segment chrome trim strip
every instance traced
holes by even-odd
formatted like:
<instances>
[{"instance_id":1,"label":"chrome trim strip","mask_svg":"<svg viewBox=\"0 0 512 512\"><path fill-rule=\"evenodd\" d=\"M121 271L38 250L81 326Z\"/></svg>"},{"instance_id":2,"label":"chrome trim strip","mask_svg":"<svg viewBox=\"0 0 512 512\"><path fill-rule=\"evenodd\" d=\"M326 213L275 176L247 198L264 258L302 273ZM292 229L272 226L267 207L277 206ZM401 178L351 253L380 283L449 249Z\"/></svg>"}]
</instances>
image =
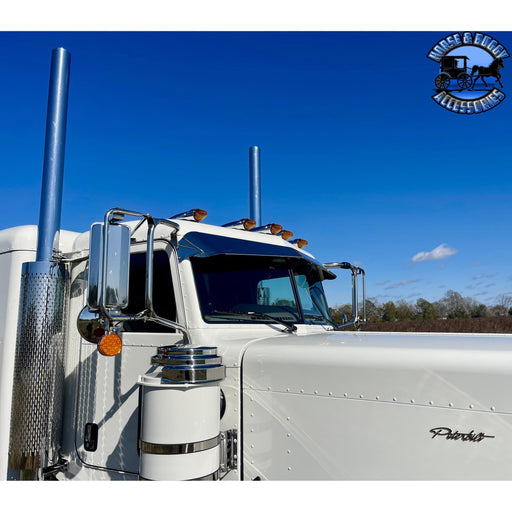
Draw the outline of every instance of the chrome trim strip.
<instances>
[{"instance_id":1,"label":"chrome trim strip","mask_svg":"<svg viewBox=\"0 0 512 512\"><path fill-rule=\"evenodd\" d=\"M176 366L189 366L220 365L223 359L219 356L201 356L197 358L186 356L158 356L152 356L151 363L154 364Z\"/></svg>"},{"instance_id":2,"label":"chrome trim strip","mask_svg":"<svg viewBox=\"0 0 512 512\"><path fill-rule=\"evenodd\" d=\"M215 481L219 480L219 470L216 471L203 477L201 477L189 480L190 481Z\"/></svg>"},{"instance_id":3,"label":"chrome trim strip","mask_svg":"<svg viewBox=\"0 0 512 512\"><path fill-rule=\"evenodd\" d=\"M141 451L151 454L166 455L185 454L194 453L211 449L219 445L220 441L220 434L213 438L206 440L192 443L170 444L149 443L141 440Z\"/></svg>"},{"instance_id":4,"label":"chrome trim strip","mask_svg":"<svg viewBox=\"0 0 512 512\"><path fill-rule=\"evenodd\" d=\"M226 374L225 366L221 365L215 366L209 366L205 365L201 367L196 368L192 366L188 367L166 365L162 367L162 377L161 381L163 384L184 383L201 383L218 381L224 379Z\"/></svg>"},{"instance_id":5,"label":"chrome trim strip","mask_svg":"<svg viewBox=\"0 0 512 512\"><path fill-rule=\"evenodd\" d=\"M157 354L161 356L176 355L182 356L185 355L190 355L190 357L199 356L197 355L206 356L213 356L217 355L217 348L215 347L200 346L182 345L181 346L175 345L171 345L169 346L164 346L157 348Z\"/></svg>"}]
</instances>

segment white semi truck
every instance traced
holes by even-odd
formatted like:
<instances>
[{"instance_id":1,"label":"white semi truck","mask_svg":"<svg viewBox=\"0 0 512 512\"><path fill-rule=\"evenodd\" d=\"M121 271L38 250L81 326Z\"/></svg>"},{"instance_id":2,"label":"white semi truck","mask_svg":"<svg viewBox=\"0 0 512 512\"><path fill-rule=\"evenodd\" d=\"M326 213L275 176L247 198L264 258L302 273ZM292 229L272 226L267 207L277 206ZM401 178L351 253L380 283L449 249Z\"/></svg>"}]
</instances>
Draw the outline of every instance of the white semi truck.
<instances>
[{"instance_id":1,"label":"white semi truck","mask_svg":"<svg viewBox=\"0 0 512 512\"><path fill-rule=\"evenodd\" d=\"M0 230L0 479L101 480L481 480L512 479L512 335L378 333L339 329L331 320L322 281L335 278L334 268L349 269L352 278L353 319L344 325L364 323L364 310L359 314L358 283L364 285L364 271L345 262L322 264L304 249L305 243L275 223L262 226L246 218L219 227L204 223L205 211L197 209L165 218L114 207L85 234L60 230L60 205L69 55L63 48L53 53L40 224Z\"/></svg>"}]
</instances>

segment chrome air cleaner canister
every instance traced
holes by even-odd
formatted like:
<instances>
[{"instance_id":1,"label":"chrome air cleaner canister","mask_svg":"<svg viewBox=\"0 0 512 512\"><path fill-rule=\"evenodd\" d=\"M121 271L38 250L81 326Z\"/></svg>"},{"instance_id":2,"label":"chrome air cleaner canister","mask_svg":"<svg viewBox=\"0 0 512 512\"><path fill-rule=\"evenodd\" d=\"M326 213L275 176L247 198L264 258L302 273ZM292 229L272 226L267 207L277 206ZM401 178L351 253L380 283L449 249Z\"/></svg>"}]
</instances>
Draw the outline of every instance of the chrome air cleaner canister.
<instances>
[{"instance_id":1,"label":"chrome air cleaner canister","mask_svg":"<svg viewBox=\"0 0 512 512\"><path fill-rule=\"evenodd\" d=\"M152 366L147 373L139 378L141 389L141 420L139 478L145 480L175 480L216 479L220 464L220 382L225 376L225 369L215 347L186 345L161 347L152 359Z\"/></svg>"}]
</instances>

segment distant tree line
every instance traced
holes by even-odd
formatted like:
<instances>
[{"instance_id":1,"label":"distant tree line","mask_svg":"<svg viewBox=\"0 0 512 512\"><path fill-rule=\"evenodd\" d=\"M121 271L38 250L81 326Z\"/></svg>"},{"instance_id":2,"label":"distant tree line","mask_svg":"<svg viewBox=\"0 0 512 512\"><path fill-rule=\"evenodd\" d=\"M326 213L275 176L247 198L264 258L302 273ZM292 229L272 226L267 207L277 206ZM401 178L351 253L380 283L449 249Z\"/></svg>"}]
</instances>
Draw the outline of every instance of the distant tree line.
<instances>
[{"instance_id":1,"label":"distant tree line","mask_svg":"<svg viewBox=\"0 0 512 512\"><path fill-rule=\"evenodd\" d=\"M414 320L424 320L497 317L512 316L512 296L504 295L499 296L495 305L487 306L470 297L464 297L456 291L450 290L439 301L430 302L423 298L419 298L415 303L408 302L404 300L388 301L382 304L375 299L366 299L366 313L368 322L396 322ZM333 320L337 324L342 324L344 314L349 321L352 316L352 304L346 304L329 309Z\"/></svg>"}]
</instances>

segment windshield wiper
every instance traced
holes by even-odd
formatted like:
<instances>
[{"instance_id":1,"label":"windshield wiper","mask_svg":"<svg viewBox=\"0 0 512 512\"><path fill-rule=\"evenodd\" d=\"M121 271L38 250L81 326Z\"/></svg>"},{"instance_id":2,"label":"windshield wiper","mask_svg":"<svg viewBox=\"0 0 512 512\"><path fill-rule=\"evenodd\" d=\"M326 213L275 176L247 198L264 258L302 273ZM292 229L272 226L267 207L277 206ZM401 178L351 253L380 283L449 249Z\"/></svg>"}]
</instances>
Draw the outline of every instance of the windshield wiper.
<instances>
[{"instance_id":1,"label":"windshield wiper","mask_svg":"<svg viewBox=\"0 0 512 512\"><path fill-rule=\"evenodd\" d=\"M211 313L219 315L235 316L244 317L252 319L266 319L271 320L285 326L287 331L291 332L295 332L298 328L293 323L284 321L280 319L274 317L265 313L258 312L254 312L224 311L215 310Z\"/></svg>"}]
</instances>

